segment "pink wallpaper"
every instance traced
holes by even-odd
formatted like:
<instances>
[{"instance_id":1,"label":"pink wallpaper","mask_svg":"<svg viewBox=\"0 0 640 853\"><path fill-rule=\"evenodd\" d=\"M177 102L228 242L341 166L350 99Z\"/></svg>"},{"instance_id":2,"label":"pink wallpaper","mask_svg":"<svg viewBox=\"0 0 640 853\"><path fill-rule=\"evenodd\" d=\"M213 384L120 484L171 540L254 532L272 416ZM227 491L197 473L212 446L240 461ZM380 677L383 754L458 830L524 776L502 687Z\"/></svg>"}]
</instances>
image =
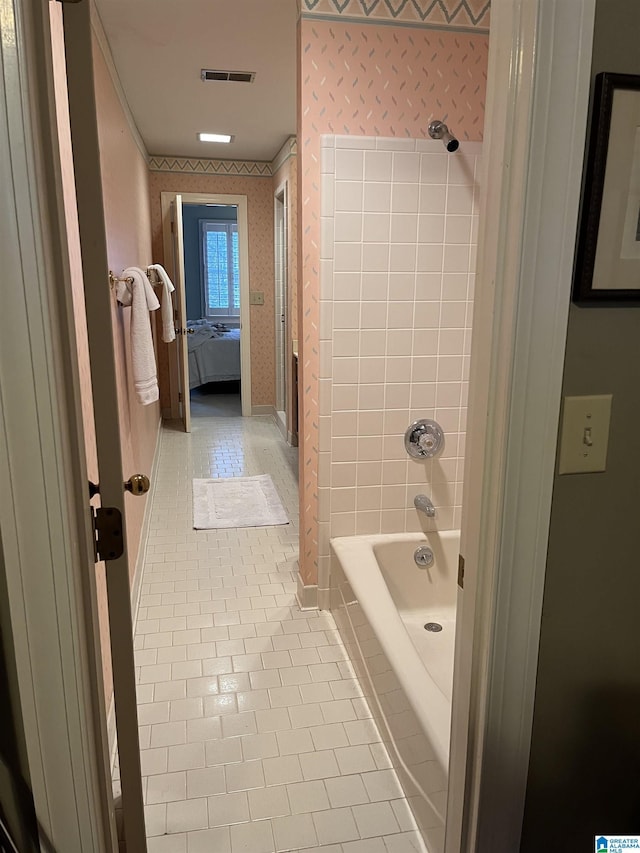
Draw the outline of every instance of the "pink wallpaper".
<instances>
[{"instance_id":1,"label":"pink wallpaper","mask_svg":"<svg viewBox=\"0 0 640 853\"><path fill-rule=\"evenodd\" d=\"M152 261L147 163L135 143L113 85L98 43L93 39L94 67L108 260L110 269L119 272L132 265L144 268ZM117 376L121 442L124 480L134 473L150 473L156 444L160 416L158 403L143 407L138 403L131 380L129 334L130 310L119 308L113 296L112 309ZM133 577L139 546L146 499L127 495L125 500L130 576ZM105 287L107 281L98 281L94 286Z\"/></svg>"},{"instance_id":2,"label":"pink wallpaper","mask_svg":"<svg viewBox=\"0 0 640 853\"><path fill-rule=\"evenodd\" d=\"M300 465L301 519L300 572L305 584L316 584L318 545L318 484L319 268L320 173L320 135L324 133L405 138L426 138L428 122L433 118L445 120L460 139L482 140L488 45L487 34L417 27L303 19L299 23L301 85L299 89L299 149L301 230L300 380L302 429Z\"/></svg>"},{"instance_id":3,"label":"pink wallpaper","mask_svg":"<svg viewBox=\"0 0 640 853\"><path fill-rule=\"evenodd\" d=\"M164 263L162 233L161 192L225 194L247 195L248 205L250 289L264 291L264 306L251 305L251 405L273 405L275 401L274 315L273 194L273 181L271 177L238 177L151 171L149 175L153 253L154 261ZM170 404L169 398L167 345L159 343L161 379L161 407L168 408Z\"/></svg>"}]
</instances>

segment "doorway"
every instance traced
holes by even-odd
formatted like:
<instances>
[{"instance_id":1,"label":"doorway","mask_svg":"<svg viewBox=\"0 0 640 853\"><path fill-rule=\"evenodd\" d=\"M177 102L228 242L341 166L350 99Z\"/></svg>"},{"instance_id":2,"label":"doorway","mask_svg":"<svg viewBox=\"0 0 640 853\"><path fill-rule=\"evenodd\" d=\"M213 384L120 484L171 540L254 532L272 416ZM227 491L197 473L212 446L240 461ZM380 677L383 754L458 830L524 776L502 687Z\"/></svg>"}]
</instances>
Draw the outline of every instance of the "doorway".
<instances>
[{"instance_id":1,"label":"doorway","mask_svg":"<svg viewBox=\"0 0 640 853\"><path fill-rule=\"evenodd\" d=\"M164 254L176 287L176 346L171 348L169 366L170 418L183 420L185 431L189 432L192 407L194 416L251 416L251 358L249 294L249 266L247 197L243 195L177 193L161 192Z\"/></svg>"}]
</instances>

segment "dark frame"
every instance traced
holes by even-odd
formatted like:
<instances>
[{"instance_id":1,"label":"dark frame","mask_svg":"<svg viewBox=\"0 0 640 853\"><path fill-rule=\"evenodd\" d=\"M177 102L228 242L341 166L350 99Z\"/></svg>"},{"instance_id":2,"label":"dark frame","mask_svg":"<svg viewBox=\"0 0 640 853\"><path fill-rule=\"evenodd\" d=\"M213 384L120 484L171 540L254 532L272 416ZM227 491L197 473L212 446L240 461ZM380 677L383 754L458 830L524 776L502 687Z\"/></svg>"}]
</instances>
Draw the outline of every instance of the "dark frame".
<instances>
[{"instance_id":1,"label":"dark frame","mask_svg":"<svg viewBox=\"0 0 640 853\"><path fill-rule=\"evenodd\" d=\"M600 225L605 187L606 170L609 147L614 95L615 91L620 89L636 91L640 100L640 76L603 72L596 76L587 164L584 176L582 205L574 271L573 300L581 302L635 302L640 304L640 273L638 277L638 287L614 289L594 287L594 273L600 235ZM629 163L632 159L633 140L629 140Z\"/></svg>"}]
</instances>

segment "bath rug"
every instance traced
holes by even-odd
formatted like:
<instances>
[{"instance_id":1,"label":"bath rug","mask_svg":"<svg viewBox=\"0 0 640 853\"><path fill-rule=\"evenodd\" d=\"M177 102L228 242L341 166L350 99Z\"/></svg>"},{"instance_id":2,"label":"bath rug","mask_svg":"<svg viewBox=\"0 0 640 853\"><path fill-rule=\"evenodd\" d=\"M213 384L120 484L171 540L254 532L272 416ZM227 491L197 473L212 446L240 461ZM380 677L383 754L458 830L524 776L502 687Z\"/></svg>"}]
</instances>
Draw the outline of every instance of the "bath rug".
<instances>
[{"instance_id":1,"label":"bath rug","mask_svg":"<svg viewBox=\"0 0 640 853\"><path fill-rule=\"evenodd\" d=\"M271 526L288 524L289 520L269 474L240 478L193 479L193 529L210 529Z\"/></svg>"}]
</instances>

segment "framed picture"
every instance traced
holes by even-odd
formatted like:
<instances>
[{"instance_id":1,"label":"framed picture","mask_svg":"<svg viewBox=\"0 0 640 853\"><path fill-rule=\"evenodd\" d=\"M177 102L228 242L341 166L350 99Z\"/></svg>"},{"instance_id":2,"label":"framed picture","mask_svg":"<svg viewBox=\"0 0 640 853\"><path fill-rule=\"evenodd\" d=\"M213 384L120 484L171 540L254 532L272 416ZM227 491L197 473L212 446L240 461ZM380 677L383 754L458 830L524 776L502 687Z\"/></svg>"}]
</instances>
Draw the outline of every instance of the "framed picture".
<instances>
[{"instance_id":1,"label":"framed picture","mask_svg":"<svg viewBox=\"0 0 640 853\"><path fill-rule=\"evenodd\" d=\"M591 134L585 178L582 213L576 258L573 295L576 301L634 301L640 303L640 76L608 73L600 73L596 78Z\"/></svg>"}]
</instances>

